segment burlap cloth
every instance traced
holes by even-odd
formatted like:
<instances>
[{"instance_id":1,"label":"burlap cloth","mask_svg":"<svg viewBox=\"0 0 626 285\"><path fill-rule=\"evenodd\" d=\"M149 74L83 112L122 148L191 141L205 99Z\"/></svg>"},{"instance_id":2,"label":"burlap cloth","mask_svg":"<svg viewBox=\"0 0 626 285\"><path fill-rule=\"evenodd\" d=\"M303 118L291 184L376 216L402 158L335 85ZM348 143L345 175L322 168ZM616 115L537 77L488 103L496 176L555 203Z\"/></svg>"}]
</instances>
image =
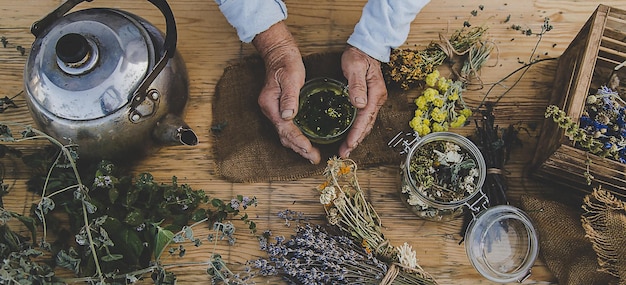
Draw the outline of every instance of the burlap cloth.
<instances>
[{"instance_id":1,"label":"burlap cloth","mask_svg":"<svg viewBox=\"0 0 626 285\"><path fill-rule=\"evenodd\" d=\"M559 202L532 196L522 196L521 207L531 218L539 234L540 246L540 255L550 270L558 280L559 285L598 285L617 284L616 278L607 273L599 271L601 267L597 261L597 256L589 239L585 237L585 232L582 225L580 208L565 205Z\"/></svg>"},{"instance_id":2,"label":"burlap cloth","mask_svg":"<svg viewBox=\"0 0 626 285\"><path fill-rule=\"evenodd\" d=\"M591 194L586 196L584 200L583 207L584 211L582 217L583 226L588 237L591 241L594 249L597 253L597 257L601 270L619 278L619 284L626 284L626 203L616 198L610 192L602 190L596 190Z\"/></svg>"},{"instance_id":3,"label":"burlap cloth","mask_svg":"<svg viewBox=\"0 0 626 285\"><path fill-rule=\"evenodd\" d=\"M322 163L313 165L290 149L283 147L280 142L276 130L270 122L262 113L257 103L257 98L264 83L265 73L263 61L254 55L226 68L217 85L213 105L213 123L212 132L215 136L214 153L219 174L229 181L236 182L255 182L273 180L292 180L321 173L326 165L325 161L337 154L340 142L324 146L319 146L322 153ZM400 165L400 153L389 148L387 144L400 130L409 131L408 122L413 117L413 111L404 92L389 88L389 98L380 111L373 129L357 149L352 152L350 158L354 159L360 167L364 167L391 163ZM306 80L318 77L329 77L345 82L340 65L341 52L308 55L303 59L307 71Z\"/></svg>"}]
</instances>

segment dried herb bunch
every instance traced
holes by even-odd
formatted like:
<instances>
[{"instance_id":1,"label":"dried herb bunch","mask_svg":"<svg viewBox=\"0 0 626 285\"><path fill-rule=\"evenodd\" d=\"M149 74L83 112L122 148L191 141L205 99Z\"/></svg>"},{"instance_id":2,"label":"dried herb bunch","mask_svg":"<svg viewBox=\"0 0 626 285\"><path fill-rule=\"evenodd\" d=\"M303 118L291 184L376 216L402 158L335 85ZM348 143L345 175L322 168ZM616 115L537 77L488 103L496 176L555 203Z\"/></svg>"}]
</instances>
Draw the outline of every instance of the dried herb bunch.
<instances>
[{"instance_id":1,"label":"dried herb bunch","mask_svg":"<svg viewBox=\"0 0 626 285\"><path fill-rule=\"evenodd\" d=\"M320 203L324 205L329 224L337 226L343 232L354 239L356 243L361 245L366 252L370 252L376 257L390 264L400 264L402 269L422 280L423 284L436 284L434 280L421 269L411 250L407 250L408 245L398 248L394 247L384 236L381 231L381 222L380 218L370 203L365 199L356 175L357 166L354 161L347 159L334 158L328 160L324 173L325 181L317 187L320 192Z\"/></svg>"},{"instance_id":2,"label":"dried herb bunch","mask_svg":"<svg viewBox=\"0 0 626 285\"><path fill-rule=\"evenodd\" d=\"M555 105L547 106L545 114L545 118L551 118L558 126L564 130L565 136L572 140L575 147L586 151L591 154L608 158L621 163L626 163L626 103L620 97L618 93L608 87L603 86L594 94L589 94L587 98L583 112L578 121L568 116L565 112ZM584 175L588 184L590 184L594 178L589 170L591 161L590 157L586 162L587 164L587 170Z\"/></svg>"},{"instance_id":3,"label":"dried herb bunch","mask_svg":"<svg viewBox=\"0 0 626 285\"><path fill-rule=\"evenodd\" d=\"M626 109L618 94L607 87L603 87L595 94L589 95L582 115L578 122L571 118L563 111L556 106L552 105L547 107L545 114L546 118L552 118L557 123L560 128L563 128L567 137L574 142L575 146L587 151L595 155L612 159L626 164L626 122L625 117L626 113Z\"/></svg>"},{"instance_id":4,"label":"dried herb bunch","mask_svg":"<svg viewBox=\"0 0 626 285\"><path fill-rule=\"evenodd\" d=\"M426 78L426 76L434 71L448 59L457 56L462 56L468 54L472 49L473 59L472 63L468 62L464 72L470 74L469 68L480 68L488 56L493 46L486 44L484 37L488 28L481 26L476 26L471 28L465 27L455 31L448 40L440 34L440 42L436 43L434 42L424 49L420 50L410 49L396 49L392 50L389 62L383 66L383 71L387 84L399 86L401 89L407 90L417 86Z\"/></svg>"},{"instance_id":5,"label":"dried herb bunch","mask_svg":"<svg viewBox=\"0 0 626 285\"><path fill-rule=\"evenodd\" d=\"M475 133L470 138L480 150L486 163L487 173L483 186L483 190L489 199L489 206L508 204L507 200L506 193L508 187L505 174L505 165L509 159L512 150L516 147L521 146L521 141L518 137L518 132L513 125L509 125L506 129L502 129L497 125L495 125L495 118L492 104L485 104L486 108L480 111L482 117L475 121L476 127Z\"/></svg>"},{"instance_id":6,"label":"dried herb bunch","mask_svg":"<svg viewBox=\"0 0 626 285\"><path fill-rule=\"evenodd\" d=\"M290 284L365 284L430 285L435 284L429 279L424 277L413 269L409 269L401 264L416 263L415 253L406 243L397 249L406 258L398 264L389 264L376 258L372 253L367 251L350 237L344 234L330 233L324 226L307 224L297 226L295 234L289 240L282 236L277 236L270 242L271 232L266 232L261 239L261 249L268 253L268 259L258 259L251 262L261 275L280 275Z\"/></svg>"}]
</instances>

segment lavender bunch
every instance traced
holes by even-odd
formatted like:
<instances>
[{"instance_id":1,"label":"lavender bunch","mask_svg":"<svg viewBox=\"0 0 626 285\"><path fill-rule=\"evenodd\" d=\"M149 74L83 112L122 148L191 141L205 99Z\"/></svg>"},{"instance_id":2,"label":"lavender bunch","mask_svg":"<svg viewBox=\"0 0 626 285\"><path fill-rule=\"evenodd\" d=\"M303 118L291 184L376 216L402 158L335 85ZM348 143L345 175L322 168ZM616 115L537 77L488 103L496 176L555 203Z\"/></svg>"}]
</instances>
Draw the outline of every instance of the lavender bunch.
<instances>
[{"instance_id":1,"label":"lavender bunch","mask_svg":"<svg viewBox=\"0 0 626 285\"><path fill-rule=\"evenodd\" d=\"M396 284L400 285L407 284L435 284L435 283L412 270L405 268L398 264L388 264L375 258L371 252L367 251L361 246L354 243L352 239L344 235L334 235L327 232L325 228L318 225L305 224L296 228L296 233L288 241L282 236L275 237L273 242L268 241L270 234L266 234L261 242L261 249L268 253L269 259L258 259L252 262L254 267L259 270L259 274L265 276L280 275L290 284Z\"/></svg>"}]
</instances>

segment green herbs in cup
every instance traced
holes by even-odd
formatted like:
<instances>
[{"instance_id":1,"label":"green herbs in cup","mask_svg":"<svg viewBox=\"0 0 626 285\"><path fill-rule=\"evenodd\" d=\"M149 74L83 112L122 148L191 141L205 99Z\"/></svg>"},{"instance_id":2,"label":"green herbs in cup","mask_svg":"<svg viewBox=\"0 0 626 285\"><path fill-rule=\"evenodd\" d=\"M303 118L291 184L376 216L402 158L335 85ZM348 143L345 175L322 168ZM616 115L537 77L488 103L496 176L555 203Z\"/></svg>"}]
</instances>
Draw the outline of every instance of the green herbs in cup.
<instances>
[{"instance_id":1,"label":"green herbs in cup","mask_svg":"<svg viewBox=\"0 0 626 285\"><path fill-rule=\"evenodd\" d=\"M329 144L338 141L343 138L351 126L356 115L356 109L350 102L346 85L338 81L327 78L316 78L305 83L300 93L299 110L294 122L300 129L312 142L320 144Z\"/></svg>"}]
</instances>

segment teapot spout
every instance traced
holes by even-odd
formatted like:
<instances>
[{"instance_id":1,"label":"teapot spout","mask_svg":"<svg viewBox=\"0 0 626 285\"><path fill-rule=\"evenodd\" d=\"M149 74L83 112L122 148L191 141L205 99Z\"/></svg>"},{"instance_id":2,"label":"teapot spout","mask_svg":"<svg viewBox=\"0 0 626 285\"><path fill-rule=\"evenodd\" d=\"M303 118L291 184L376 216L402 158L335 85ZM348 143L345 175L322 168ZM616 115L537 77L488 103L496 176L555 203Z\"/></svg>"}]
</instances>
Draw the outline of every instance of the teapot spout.
<instances>
[{"instance_id":1,"label":"teapot spout","mask_svg":"<svg viewBox=\"0 0 626 285\"><path fill-rule=\"evenodd\" d=\"M184 145L193 146L198 144L198 138L194 131L178 116L172 114L168 114L160 120L153 129L153 138L159 143L163 145Z\"/></svg>"}]
</instances>

